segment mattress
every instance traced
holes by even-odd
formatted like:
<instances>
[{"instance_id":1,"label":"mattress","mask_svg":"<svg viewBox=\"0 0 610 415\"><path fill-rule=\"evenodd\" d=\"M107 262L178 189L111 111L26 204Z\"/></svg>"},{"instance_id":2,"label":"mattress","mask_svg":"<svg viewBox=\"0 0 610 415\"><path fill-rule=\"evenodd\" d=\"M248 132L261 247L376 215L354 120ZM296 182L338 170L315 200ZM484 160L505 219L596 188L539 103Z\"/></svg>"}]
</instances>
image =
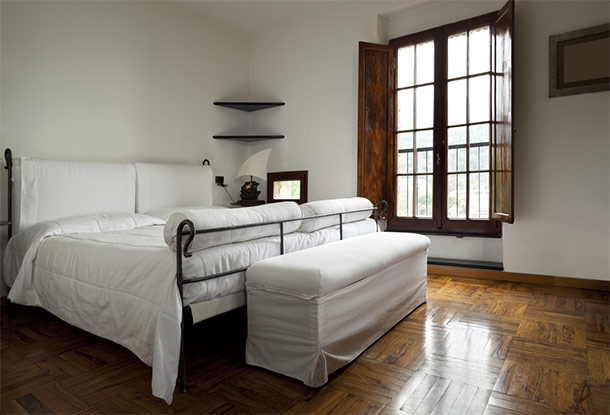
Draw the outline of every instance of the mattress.
<instances>
[{"instance_id":1,"label":"mattress","mask_svg":"<svg viewBox=\"0 0 610 415\"><path fill-rule=\"evenodd\" d=\"M164 242L162 220L144 215L132 214L114 214L48 222L34 226L12 238L6 252L5 265L7 270L20 261L16 257L23 258L18 277L7 282L12 286L9 299L21 304L40 306L73 325L127 347L145 363L153 367L152 393L171 404L177 373L179 354L181 311L182 305L176 283L176 258ZM183 258L183 274L185 280L245 268L260 260L280 254L280 238L275 236L250 241L219 246L196 252L189 258ZM245 288L244 272L239 272L215 279L185 285L183 296L185 305L208 301L242 292ZM339 240L338 226L309 233L293 233L285 235L285 253ZM347 224L343 226L344 238L375 231L376 224L372 219Z\"/></svg>"},{"instance_id":2,"label":"mattress","mask_svg":"<svg viewBox=\"0 0 610 415\"><path fill-rule=\"evenodd\" d=\"M169 251L163 239L163 225L150 225L133 229L87 233L77 233L51 237L41 241L34 267L57 273L64 273L65 269L72 270L73 277L80 279L97 274L89 272L91 267L104 268L107 275L114 273L118 275L125 274L122 270L132 270L136 267L130 257L147 252L146 260L158 270L164 269L168 278L175 279L175 254ZM247 267L256 262L280 254L280 237L268 237L250 241L218 246L195 252L191 258L183 258L183 274L185 280L222 273ZM184 304L206 301L243 291L245 282L244 271L220 278L184 285ZM339 226L335 226L310 233L296 232L284 235L285 253L292 252L340 240ZM23 241L19 244L16 237L13 245L21 245L7 250L5 261L7 265L4 279L8 286L12 286L29 241ZM370 218L362 221L344 224L343 229L344 238L375 232L376 222ZM105 269L111 264L116 264L116 270ZM123 258L123 262L117 264L117 258Z\"/></svg>"}]
</instances>

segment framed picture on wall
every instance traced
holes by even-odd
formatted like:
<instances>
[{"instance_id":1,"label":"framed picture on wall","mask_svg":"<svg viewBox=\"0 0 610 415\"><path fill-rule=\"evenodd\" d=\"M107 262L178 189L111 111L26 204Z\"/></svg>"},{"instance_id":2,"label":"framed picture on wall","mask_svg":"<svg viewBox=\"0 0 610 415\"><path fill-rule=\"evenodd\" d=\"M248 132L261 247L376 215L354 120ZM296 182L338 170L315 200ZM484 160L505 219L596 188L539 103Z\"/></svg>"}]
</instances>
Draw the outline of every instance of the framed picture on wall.
<instances>
[{"instance_id":1,"label":"framed picture on wall","mask_svg":"<svg viewBox=\"0 0 610 415\"><path fill-rule=\"evenodd\" d=\"M267 203L271 203L285 201L294 201L300 204L307 202L308 175L308 171L288 171L286 172L273 172L267 174Z\"/></svg>"},{"instance_id":2,"label":"framed picture on wall","mask_svg":"<svg viewBox=\"0 0 610 415\"><path fill-rule=\"evenodd\" d=\"M610 53L610 24L601 25L549 37L549 97L553 97L610 90L610 71L609 67Z\"/></svg>"}]
</instances>

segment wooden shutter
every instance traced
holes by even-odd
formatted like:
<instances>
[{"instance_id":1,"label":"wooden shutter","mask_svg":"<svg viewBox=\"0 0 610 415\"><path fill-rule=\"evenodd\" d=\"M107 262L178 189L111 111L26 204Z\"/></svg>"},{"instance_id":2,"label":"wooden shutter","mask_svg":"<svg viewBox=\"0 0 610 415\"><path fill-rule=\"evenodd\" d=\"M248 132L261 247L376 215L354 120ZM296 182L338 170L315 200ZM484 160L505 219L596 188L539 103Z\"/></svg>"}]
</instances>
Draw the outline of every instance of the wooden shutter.
<instances>
[{"instance_id":1,"label":"wooden shutter","mask_svg":"<svg viewBox=\"0 0 610 415\"><path fill-rule=\"evenodd\" d=\"M491 185L492 219L513 224L514 218L514 159L513 155L514 137L514 84L513 79L514 57L513 47L514 43L514 0L510 0L498 13L498 18L494 25L494 47L495 51L494 68L494 97L495 101L494 122L494 133L492 147L492 176Z\"/></svg>"},{"instance_id":2,"label":"wooden shutter","mask_svg":"<svg viewBox=\"0 0 610 415\"><path fill-rule=\"evenodd\" d=\"M390 186L392 158L393 129L393 94L394 48L389 46L360 42L359 47L359 84L358 115L358 166L357 189L358 196L367 198L374 203L382 199L391 202ZM392 207L387 212L393 212Z\"/></svg>"}]
</instances>

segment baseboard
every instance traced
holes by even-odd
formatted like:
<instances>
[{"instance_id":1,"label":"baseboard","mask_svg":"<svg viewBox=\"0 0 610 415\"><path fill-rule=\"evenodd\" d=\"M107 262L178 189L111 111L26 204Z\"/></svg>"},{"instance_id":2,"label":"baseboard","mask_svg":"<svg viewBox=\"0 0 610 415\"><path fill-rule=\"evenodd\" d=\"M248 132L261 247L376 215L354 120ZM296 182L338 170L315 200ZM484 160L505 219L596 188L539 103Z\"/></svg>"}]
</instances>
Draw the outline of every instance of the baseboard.
<instances>
[{"instance_id":1,"label":"baseboard","mask_svg":"<svg viewBox=\"0 0 610 415\"><path fill-rule=\"evenodd\" d=\"M610 291L610 281L553 276L533 274L517 273L512 272L483 269L464 268L460 267L450 266L428 265L428 273L436 275L446 275L458 277L503 281L516 282L547 285L560 287L577 288L604 291Z\"/></svg>"},{"instance_id":2,"label":"baseboard","mask_svg":"<svg viewBox=\"0 0 610 415\"><path fill-rule=\"evenodd\" d=\"M492 270L503 271L503 264L500 262L478 261L470 260L456 259L446 258L428 257L427 261L428 265L448 266L453 267L458 267L471 268Z\"/></svg>"}]
</instances>

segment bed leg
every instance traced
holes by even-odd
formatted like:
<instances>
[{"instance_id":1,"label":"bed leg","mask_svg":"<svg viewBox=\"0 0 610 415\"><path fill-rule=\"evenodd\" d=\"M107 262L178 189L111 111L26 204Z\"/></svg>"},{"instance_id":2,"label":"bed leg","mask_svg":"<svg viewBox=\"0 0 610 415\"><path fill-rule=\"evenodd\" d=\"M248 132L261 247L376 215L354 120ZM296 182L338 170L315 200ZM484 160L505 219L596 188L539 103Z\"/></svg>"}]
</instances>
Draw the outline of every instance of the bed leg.
<instances>
[{"instance_id":1,"label":"bed leg","mask_svg":"<svg viewBox=\"0 0 610 415\"><path fill-rule=\"evenodd\" d=\"M184 336L185 332L184 327L184 321L182 321L181 326L181 333L180 352L179 369L181 378L180 385L181 383L180 392L183 394L187 393L186 376L185 364L184 341Z\"/></svg>"}]
</instances>

